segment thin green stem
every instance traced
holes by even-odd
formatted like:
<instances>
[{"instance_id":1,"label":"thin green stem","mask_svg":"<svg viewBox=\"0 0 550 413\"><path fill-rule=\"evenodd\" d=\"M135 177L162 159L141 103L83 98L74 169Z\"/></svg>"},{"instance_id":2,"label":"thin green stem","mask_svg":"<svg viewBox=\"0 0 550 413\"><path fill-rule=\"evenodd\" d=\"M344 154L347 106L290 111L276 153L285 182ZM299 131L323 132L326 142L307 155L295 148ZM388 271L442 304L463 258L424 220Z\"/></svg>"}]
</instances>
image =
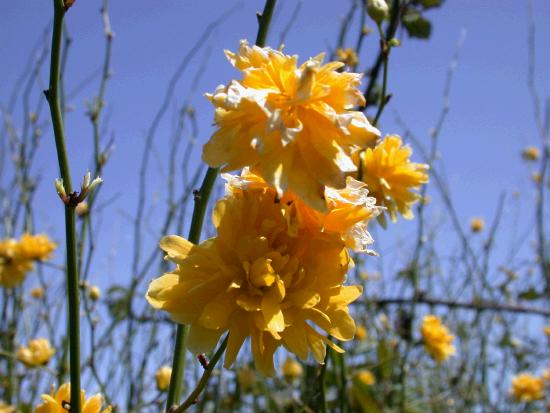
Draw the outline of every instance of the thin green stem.
<instances>
[{"instance_id":1,"label":"thin green stem","mask_svg":"<svg viewBox=\"0 0 550 413\"><path fill-rule=\"evenodd\" d=\"M166 406L166 411L169 412L171 407L179 403L185 364L185 340L187 333L187 327L183 325L178 325L176 332L176 341L174 349L172 368L172 372ZM199 191L194 194L194 208L188 240L197 245L199 242L205 215L209 199L218 173L218 169L209 167L207 171ZM257 16L259 25L256 40L256 45L262 48L265 44L269 28L276 2L276 0L266 0L263 12ZM209 373L205 378L204 387L210 375ZM184 411L181 406L176 411ZM197 386L190 397L198 390ZM226 346L227 337L225 343Z\"/></svg>"},{"instance_id":2,"label":"thin green stem","mask_svg":"<svg viewBox=\"0 0 550 413\"><path fill-rule=\"evenodd\" d=\"M68 315L69 320L68 327L70 357L71 405L71 413L81 413L80 387L80 333L78 276L76 254L76 234L74 206L67 202L65 209L66 246L67 258L67 281ZM71 195L72 189L70 171L65 142L64 125L59 96L60 61L62 40L63 20L66 10L63 0L53 0L54 14L51 55L49 88L45 93L50 109L60 172L66 193Z\"/></svg>"},{"instance_id":3,"label":"thin green stem","mask_svg":"<svg viewBox=\"0 0 550 413\"><path fill-rule=\"evenodd\" d=\"M199 382L193 391L181 405L177 409L173 410L173 413L180 413L186 411L190 407L195 404L198 397L202 392L206 386L211 375L215 367L225 350L228 342L229 334L227 334L220 346L217 350L214 355L205 368L203 374L200 379Z\"/></svg>"},{"instance_id":4,"label":"thin green stem","mask_svg":"<svg viewBox=\"0 0 550 413\"><path fill-rule=\"evenodd\" d=\"M318 379L319 387L319 407L321 413L327 413L326 390L326 373L330 356L332 350L327 346L325 359L324 363L321 368Z\"/></svg>"}]
</instances>

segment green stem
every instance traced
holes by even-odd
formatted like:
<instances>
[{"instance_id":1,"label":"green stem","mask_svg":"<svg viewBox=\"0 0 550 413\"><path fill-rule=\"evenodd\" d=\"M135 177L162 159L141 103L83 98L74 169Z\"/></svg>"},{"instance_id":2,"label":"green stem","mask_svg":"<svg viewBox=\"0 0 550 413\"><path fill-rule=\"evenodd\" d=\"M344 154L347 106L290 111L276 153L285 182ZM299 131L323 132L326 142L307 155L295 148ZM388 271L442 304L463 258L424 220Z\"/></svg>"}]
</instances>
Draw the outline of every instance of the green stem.
<instances>
[{"instance_id":1,"label":"green stem","mask_svg":"<svg viewBox=\"0 0 550 413\"><path fill-rule=\"evenodd\" d=\"M74 205L66 204L65 210L66 245L67 257L67 292L68 302L70 365L71 397L70 405L72 413L81 413L80 387L80 333L78 276L76 254L76 234ZM59 96L60 61L63 21L66 10L63 0L53 0L54 12L49 87L45 93L50 109L60 172L66 193L71 195L72 189L70 172L65 143L64 125Z\"/></svg>"},{"instance_id":2,"label":"green stem","mask_svg":"<svg viewBox=\"0 0 550 413\"><path fill-rule=\"evenodd\" d=\"M195 404L198 397L205 388L212 373L217 363L221 357L225 350L228 342L229 334L227 334L220 346L217 350L214 355L205 368L203 374L200 379L199 382L193 391L181 405L177 409L173 410L173 413L180 413L186 411L190 407Z\"/></svg>"},{"instance_id":3,"label":"green stem","mask_svg":"<svg viewBox=\"0 0 550 413\"><path fill-rule=\"evenodd\" d=\"M172 372L166 406L166 413L173 406L179 403L185 364L185 340L187 333L187 327L183 325L178 325L177 328L172 367ZM189 241L195 244L199 243L203 224L209 198L218 173L218 169L209 167L207 171L199 191L195 193L194 201L195 201L189 236ZM266 0L263 12L257 16L259 25L256 41L256 46L263 47L265 44L271 20L275 6L277 0ZM208 380L210 374L208 374L205 380ZM177 411L183 411L180 406ZM198 388L198 386L192 394L193 395Z\"/></svg>"},{"instance_id":4,"label":"green stem","mask_svg":"<svg viewBox=\"0 0 550 413\"><path fill-rule=\"evenodd\" d=\"M321 367L318 380L319 384L319 405L321 413L327 413L326 392L326 373L329 360L330 356L332 350L327 347L326 350L326 354L324 363Z\"/></svg>"}]
</instances>

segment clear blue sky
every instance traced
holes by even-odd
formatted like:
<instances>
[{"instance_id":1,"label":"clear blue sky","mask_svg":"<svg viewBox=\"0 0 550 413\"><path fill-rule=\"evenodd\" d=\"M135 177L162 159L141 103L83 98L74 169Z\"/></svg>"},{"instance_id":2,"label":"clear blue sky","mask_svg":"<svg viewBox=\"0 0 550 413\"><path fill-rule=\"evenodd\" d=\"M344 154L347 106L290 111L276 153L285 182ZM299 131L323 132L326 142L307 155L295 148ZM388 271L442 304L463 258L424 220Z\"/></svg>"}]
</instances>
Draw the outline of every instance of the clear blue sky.
<instances>
[{"instance_id":1,"label":"clear blue sky","mask_svg":"<svg viewBox=\"0 0 550 413\"><path fill-rule=\"evenodd\" d=\"M394 112L398 112L425 144L429 143L428 132L435 123L442 104L442 93L447 68L462 28L467 32L451 94L451 110L442 132L440 150L454 200L465 223L473 215L492 216L499 192L519 189L526 196L532 196L528 171L518 155L526 144L538 144L526 82L528 13L526 1L476 0L448 0L441 9L431 11L426 15L433 21L433 35L429 41L410 40L404 36L403 47L394 50L390 62L389 90L394 96L382 119L381 129L386 133L402 133L395 121ZM207 60L191 101L196 108L200 129L199 140L202 144L211 134L212 108L202 95L237 75L223 57L222 49L236 49L241 38L254 39L257 27L254 13L263 7L263 1L200 1L162 0L111 1L110 14L115 37L112 62L113 74L107 90L108 135L115 138L116 148L105 171L102 200L120 194L100 223L106 249L98 252L97 283L107 283L107 274L119 271L128 275L127 254L132 244L132 230L126 214L135 214L137 175L145 133L161 101L168 81L182 57L199 37L205 26L224 11L235 7L235 11L215 29L178 86L174 102L183 103L205 55ZM51 1L4 1L0 6L0 103L5 104L30 50L52 18ZM101 66L104 47L99 0L78 0L65 19L73 39L67 73L67 87L69 91ZM304 0L298 20L286 39L286 51L306 58L334 46L340 21L350 5L348 1ZM53 139L49 128L40 149L37 171L41 173L43 185L37 196L37 229L50 231L62 242L61 210L53 189L53 179L58 176ZM77 182L90 164L91 127L85 113L85 102L96 94L99 77L68 102L75 110L67 116L66 124L73 177ZM550 1L535 0L537 28L537 80L542 97L550 93L548 40L550 36ZM163 199L162 188L154 185L158 178L157 165L167 159L170 125L174 112L171 108L156 135L150 185L150 199ZM287 23L296 2L280 1L267 44L277 47L280 32ZM378 46L374 35L364 43L360 69L369 65ZM150 246L157 242L154 233L146 239ZM46 85L47 70L42 77Z\"/></svg>"}]
</instances>

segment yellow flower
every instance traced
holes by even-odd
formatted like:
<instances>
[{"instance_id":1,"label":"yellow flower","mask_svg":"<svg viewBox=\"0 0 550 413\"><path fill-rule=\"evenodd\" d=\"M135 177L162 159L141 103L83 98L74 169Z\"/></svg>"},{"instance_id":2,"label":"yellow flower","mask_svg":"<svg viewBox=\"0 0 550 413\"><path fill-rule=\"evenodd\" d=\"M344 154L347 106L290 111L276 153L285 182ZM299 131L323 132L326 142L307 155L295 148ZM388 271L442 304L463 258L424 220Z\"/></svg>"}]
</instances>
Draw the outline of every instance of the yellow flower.
<instances>
[{"instance_id":1,"label":"yellow flower","mask_svg":"<svg viewBox=\"0 0 550 413\"><path fill-rule=\"evenodd\" d=\"M16 413L16 408L13 406L8 405L6 404L2 401L0 401L0 413Z\"/></svg>"},{"instance_id":2,"label":"yellow flower","mask_svg":"<svg viewBox=\"0 0 550 413\"><path fill-rule=\"evenodd\" d=\"M310 207L297 196L290 191L285 192L280 200L290 232L295 235L301 231L315 233L319 231L336 234L353 250L359 252L365 252L375 255L374 251L367 249L373 240L368 231L367 226L370 220L378 215L383 209L375 205L376 199L368 196L368 191L365 184L348 176L345 188L338 190L326 186L324 196L326 205L325 212L321 212ZM226 188L228 192L237 197L241 195L243 191L272 192L274 197L276 196L274 189L267 184L262 178L252 173L245 167L240 177L227 174L222 175L227 182Z\"/></svg>"},{"instance_id":3,"label":"yellow flower","mask_svg":"<svg viewBox=\"0 0 550 413\"><path fill-rule=\"evenodd\" d=\"M347 66L351 68L355 68L359 62L359 60L357 54L354 49L350 48L342 49L343 48L340 48L336 49L336 56L338 60L338 61L342 62Z\"/></svg>"},{"instance_id":4,"label":"yellow flower","mask_svg":"<svg viewBox=\"0 0 550 413\"><path fill-rule=\"evenodd\" d=\"M517 402L530 402L544 398L544 380L527 373L521 373L512 378L512 384L510 392Z\"/></svg>"},{"instance_id":5,"label":"yellow flower","mask_svg":"<svg viewBox=\"0 0 550 413\"><path fill-rule=\"evenodd\" d=\"M477 217L475 217L471 219L470 224L470 228L473 233L477 233L482 232L485 226L485 222L483 218Z\"/></svg>"},{"instance_id":6,"label":"yellow flower","mask_svg":"<svg viewBox=\"0 0 550 413\"><path fill-rule=\"evenodd\" d=\"M546 326L545 326L543 330L545 335L550 337L550 325Z\"/></svg>"},{"instance_id":7,"label":"yellow flower","mask_svg":"<svg viewBox=\"0 0 550 413\"><path fill-rule=\"evenodd\" d=\"M30 295L34 298L41 298L44 296L45 292L43 288L41 287L35 287L30 291Z\"/></svg>"},{"instance_id":8,"label":"yellow flower","mask_svg":"<svg viewBox=\"0 0 550 413\"><path fill-rule=\"evenodd\" d=\"M19 241L12 238L5 239L0 242L0 284L6 288L11 288L16 286L24 280L26 273L34 269L33 260L45 260L50 258L52 251L56 248L56 244L52 243L46 235L36 235L24 234Z\"/></svg>"},{"instance_id":9,"label":"yellow flower","mask_svg":"<svg viewBox=\"0 0 550 413\"><path fill-rule=\"evenodd\" d=\"M424 342L425 349L430 355L434 359L438 362L441 362L445 360L449 357L455 354L456 350L453 344L454 336L451 334L446 326L442 324L441 320L437 316L431 315L425 315L421 328L421 332Z\"/></svg>"},{"instance_id":10,"label":"yellow flower","mask_svg":"<svg viewBox=\"0 0 550 413\"><path fill-rule=\"evenodd\" d=\"M546 382L550 382L550 368L545 368L547 369L544 369L541 376L542 380Z\"/></svg>"},{"instance_id":11,"label":"yellow flower","mask_svg":"<svg viewBox=\"0 0 550 413\"><path fill-rule=\"evenodd\" d=\"M101 296L101 291L99 287L95 285L93 285L89 287L89 295L91 300L93 301L97 301Z\"/></svg>"},{"instance_id":12,"label":"yellow flower","mask_svg":"<svg viewBox=\"0 0 550 413\"><path fill-rule=\"evenodd\" d=\"M289 357L285 361L282 366L282 372L285 379L289 383L302 376L303 372L303 368L301 364Z\"/></svg>"},{"instance_id":13,"label":"yellow flower","mask_svg":"<svg viewBox=\"0 0 550 413\"><path fill-rule=\"evenodd\" d=\"M375 376L373 375L371 371L367 370L362 370L358 372L357 372L355 376L357 380L365 385L369 386L375 384L376 382Z\"/></svg>"},{"instance_id":14,"label":"yellow flower","mask_svg":"<svg viewBox=\"0 0 550 413\"><path fill-rule=\"evenodd\" d=\"M29 341L28 347L20 346L16 357L28 367L32 367L44 365L48 363L55 353L55 349L51 347L50 343L47 339L43 338L39 338Z\"/></svg>"},{"instance_id":15,"label":"yellow flower","mask_svg":"<svg viewBox=\"0 0 550 413\"><path fill-rule=\"evenodd\" d=\"M362 172L362 180L366 183L371 195L377 198L377 204L386 207L392 221L397 221L397 212L407 219L413 219L411 206L421 198L419 194L413 191L428 182L428 165L409 161L413 150L408 146L403 146L401 138L395 135L388 135L375 148L366 150L361 160L363 165ZM360 157L356 157L357 162Z\"/></svg>"},{"instance_id":16,"label":"yellow flower","mask_svg":"<svg viewBox=\"0 0 550 413\"><path fill-rule=\"evenodd\" d=\"M44 402L35 408L35 413L67 413L70 409L70 384L67 383L60 386L57 392L55 392L53 387L50 395L46 394L42 394L41 397ZM111 406L107 406L105 409L101 410L104 401L102 396L99 394L94 395L86 400L85 395L85 391L81 389L81 399L82 413L111 413Z\"/></svg>"},{"instance_id":17,"label":"yellow flower","mask_svg":"<svg viewBox=\"0 0 550 413\"><path fill-rule=\"evenodd\" d=\"M534 161L538 160L540 156L540 152L538 148L533 146L527 146L522 152L522 157L527 161Z\"/></svg>"},{"instance_id":18,"label":"yellow flower","mask_svg":"<svg viewBox=\"0 0 550 413\"><path fill-rule=\"evenodd\" d=\"M44 261L50 259L52 253L57 247L57 245L51 241L47 235L43 234L34 235L28 234L23 234L19 242L18 249L18 253L19 257L31 260L39 260Z\"/></svg>"},{"instance_id":19,"label":"yellow flower","mask_svg":"<svg viewBox=\"0 0 550 413\"><path fill-rule=\"evenodd\" d=\"M363 326L359 325L361 326L357 326L356 330L355 339L357 339L359 341L364 341L367 339L368 335L367 329Z\"/></svg>"},{"instance_id":20,"label":"yellow flower","mask_svg":"<svg viewBox=\"0 0 550 413\"><path fill-rule=\"evenodd\" d=\"M287 188L315 209L322 211L326 208L323 196L325 186L341 189L346 185L346 174L358 170L352 160L353 153L375 144L380 132L371 125L363 113L352 109L365 103L359 87L361 75L355 73L337 72L344 64L340 62L322 63L324 55L319 55L298 66L297 58L269 48L251 47L246 41L242 41L238 53L225 52L233 66L243 72L243 80L219 86L213 94L207 95L215 107L215 123L218 128L204 148L203 159L211 167L222 167L222 173L247 166L276 188L280 196Z\"/></svg>"},{"instance_id":21,"label":"yellow flower","mask_svg":"<svg viewBox=\"0 0 550 413\"><path fill-rule=\"evenodd\" d=\"M169 387L172 371L172 369L168 366L163 366L159 368L155 374L155 378L158 391L166 391Z\"/></svg>"},{"instance_id":22,"label":"yellow flower","mask_svg":"<svg viewBox=\"0 0 550 413\"><path fill-rule=\"evenodd\" d=\"M161 239L160 246L167 254L166 258L176 264L178 268L151 282L146 298L153 307L167 311L175 321L190 325L188 347L195 353L210 352L226 331L230 332L224 366L231 367L247 336L251 338L251 349L257 368L265 374L274 375L273 354L280 345L305 360L310 351L318 363L324 363L327 345L339 352L344 351L318 331L323 330L337 339L345 341L352 339L355 332L355 324L347 306L362 294L361 286L342 286L351 259L343 242L333 234L322 232L292 235L280 201L272 189L260 192L243 190L239 197L230 195L217 202L212 217L218 235L197 246L178 236L168 236Z\"/></svg>"}]
</instances>

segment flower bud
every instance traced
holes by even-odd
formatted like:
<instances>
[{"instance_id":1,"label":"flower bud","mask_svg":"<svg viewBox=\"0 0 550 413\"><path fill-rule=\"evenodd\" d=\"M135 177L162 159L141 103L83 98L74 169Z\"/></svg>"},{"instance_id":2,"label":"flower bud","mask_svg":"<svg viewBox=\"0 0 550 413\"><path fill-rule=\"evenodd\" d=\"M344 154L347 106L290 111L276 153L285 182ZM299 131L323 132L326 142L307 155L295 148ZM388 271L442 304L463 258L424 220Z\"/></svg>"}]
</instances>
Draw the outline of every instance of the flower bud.
<instances>
[{"instance_id":1,"label":"flower bud","mask_svg":"<svg viewBox=\"0 0 550 413\"><path fill-rule=\"evenodd\" d=\"M379 24L387 17L388 13L388 6L385 0L368 0L367 5L367 11L370 17L378 24Z\"/></svg>"},{"instance_id":2,"label":"flower bud","mask_svg":"<svg viewBox=\"0 0 550 413\"><path fill-rule=\"evenodd\" d=\"M159 391L163 392L167 390L169 386L172 372L172 369L168 366L161 366L157 371L155 375L156 384Z\"/></svg>"},{"instance_id":3,"label":"flower bud","mask_svg":"<svg viewBox=\"0 0 550 413\"><path fill-rule=\"evenodd\" d=\"M101 294L101 291L99 287L95 285L89 287L89 296L92 301L96 301L100 298Z\"/></svg>"},{"instance_id":4,"label":"flower bud","mask_svg":"<svg viewBox=\"0 0 550 413\"><path fill-rule=\"evenodd\" d=\"M287 358L284 363L282 367L282 372L286 381L290 383L301 376L302 376L303 372L303 368L302 368L301 364L290 358Z\"/></svg>"}]
</instances>

